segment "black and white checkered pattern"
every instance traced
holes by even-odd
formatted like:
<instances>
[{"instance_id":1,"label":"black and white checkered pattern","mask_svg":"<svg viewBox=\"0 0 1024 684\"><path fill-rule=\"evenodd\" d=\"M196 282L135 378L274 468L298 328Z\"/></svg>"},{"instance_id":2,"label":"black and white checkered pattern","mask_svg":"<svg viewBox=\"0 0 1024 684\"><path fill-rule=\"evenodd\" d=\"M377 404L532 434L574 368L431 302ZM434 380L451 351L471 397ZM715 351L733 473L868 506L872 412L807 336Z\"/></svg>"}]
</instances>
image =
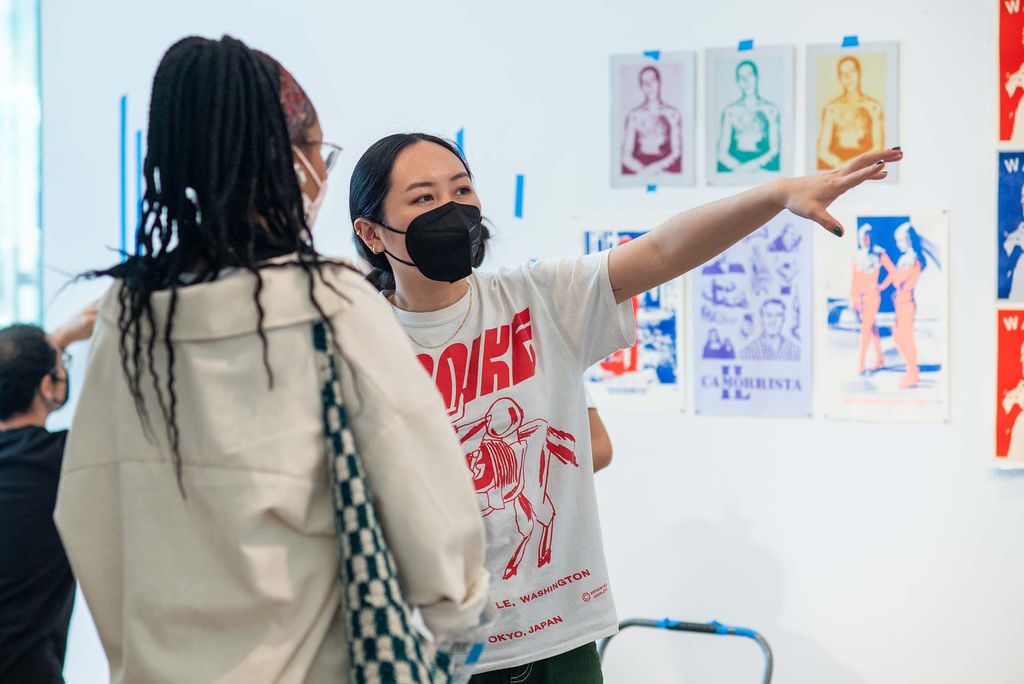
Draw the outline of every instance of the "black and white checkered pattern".
<instances>
[{"instance_id":1,"label":"black and white checkered pattern","mask_svg":"<svg viewBox=\"0 0 1024 684\"><path fill-rule=\"evenodd\" d=\"M329 452L339 545L339 568L348 637L351 682L358 684L446 684L450 681L448 657L438 651L411 625L412 612L402 595L397 579L396 563L383 534L349 425L342 397L332 338L324 323L316 323L313 330L313 338L322 390L323 418Z\"/></svg>"}]
</instances>

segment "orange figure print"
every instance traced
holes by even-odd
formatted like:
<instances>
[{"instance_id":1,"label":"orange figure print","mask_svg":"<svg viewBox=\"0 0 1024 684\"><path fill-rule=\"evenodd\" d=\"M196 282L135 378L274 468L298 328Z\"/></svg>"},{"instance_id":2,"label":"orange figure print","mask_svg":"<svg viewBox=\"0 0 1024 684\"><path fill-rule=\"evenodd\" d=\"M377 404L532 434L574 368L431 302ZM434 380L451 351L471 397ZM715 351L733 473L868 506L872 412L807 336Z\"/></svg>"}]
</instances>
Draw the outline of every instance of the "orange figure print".
<instances>
[{"instance_id":1,"label":"orange figure print","mask_svg":"<svg viewBox=\"0 0 1024 684\"><path fill-rule=\"evenodd\" d=\"M881 294L891 283L896 267L884 249L873 244L871 238L871 224L863 224L858 231L857 251L853 259L851 290L851 302L861 324L858 373L864 375L867 352L870 346L874 353L874 362L870 369L873 372L881 368L884 362L879 331L877 325L877 317L881 304ZM887 275L885 282L879 282L880 274L883 267Z\"/></svg>"},{"instance_id":2,"label":"orange figure print","mask_svg":"<svg viewBox=\"0 0 1024 684\"><path fill-rule=\"evenodd\" d=\"M915 340L915 325L916 303L914 297L914 292L925 264L921 257L920 239L908 221L895 229L894 236L897 246L901 253L891 279L895 292L893 299L895 314L895 324L893 334L894 341L906 364L906 372L900 382L900 388L909 388L917 385L919 378L919 368L917 364L917 348Z\"/></svg>"},{"instance_id":3,"label":"orange figure print","mask_svg":"<svg viewBox=\"0 0 1024 684\"><path fill-rule=\"evenodd\" d=\"M880 101L865 94L862 89L862 65L857 57L847 55L838 60L837 73L843 93L826 104L822 110L817 149L817 169L822 170L831 170L839 167L849 160L865 152L883 149L885 145L884 124L884 109Z\"/></svg>"}]
</instances>

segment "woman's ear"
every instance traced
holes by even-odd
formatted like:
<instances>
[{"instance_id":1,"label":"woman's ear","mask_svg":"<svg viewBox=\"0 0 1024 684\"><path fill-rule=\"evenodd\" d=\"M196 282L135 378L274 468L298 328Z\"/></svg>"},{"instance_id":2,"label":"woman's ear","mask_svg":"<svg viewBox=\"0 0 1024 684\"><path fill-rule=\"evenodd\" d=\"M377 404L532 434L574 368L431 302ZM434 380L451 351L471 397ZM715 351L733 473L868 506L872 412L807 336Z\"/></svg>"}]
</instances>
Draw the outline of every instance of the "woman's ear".
<instances>
[{"instance_id":1,"label":"woman's ear","mask_svg":"<svg viewBox=\"0 0 1024 684\"><path fill-rule=\"evenodd\" d=\"M371 253L378 254L384 252L384 245L380 235L380 230L377 225L365 218L359 218L353 224L356 233Z\"/></svg>"}]
</instances>

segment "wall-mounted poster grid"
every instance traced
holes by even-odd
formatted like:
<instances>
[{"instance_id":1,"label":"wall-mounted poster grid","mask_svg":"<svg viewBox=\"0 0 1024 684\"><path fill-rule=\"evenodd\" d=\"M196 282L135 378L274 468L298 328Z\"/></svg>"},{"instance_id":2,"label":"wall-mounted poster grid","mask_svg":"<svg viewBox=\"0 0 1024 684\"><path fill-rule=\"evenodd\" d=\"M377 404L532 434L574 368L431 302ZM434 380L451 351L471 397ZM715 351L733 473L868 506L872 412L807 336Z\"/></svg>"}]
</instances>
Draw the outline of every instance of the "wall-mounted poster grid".
<instances>
[{"instance_id":1,"label":"wall-mounted poster grid","mask_svg":"<svg viewBox=\"0 0 1024 684\"><path fill-rule=\"evenodd\" d=\"M949 318L948 269L948 211L935 209L886 212L868 211L836 216L856 239L838 240L821 231L816 245L818 272L816 324L816 395L820 413L830 418L886 422L940 422L948 419L948 342Z\"/></svg>"},{"instance_id":2,"label":"wall-mounted poster grid","mask_svg":"<svg viewBox=\"0 0 1024 684\"><path fill-rule=\"evenodd\" d=\"M694 363L694 410L697 414L808 418L812 409L812 242L817 226L786 211L719 256L691 273L690 304L693 320L691 352Z\"/></svg>"},{"instance_id":3,"label":"wall-mounted poster grid","mask_svg":"<svg viewBox=\"0 0 1024 684\"><path fill-rule=\"evenodd\" d=\"M679 412L685 408L685 395L683 353L684 311L684 287L682 278L678 278L633 298L632 304L637 326L637 339L633 346L614 353L586 371L587 385L597 407L603 410L658 412ZM601 216L589 218L576 218L576 224L582 231L584 252L588 254L603 251L639 238L666 217L638 218Z\"/></svg>"}]
</instances>

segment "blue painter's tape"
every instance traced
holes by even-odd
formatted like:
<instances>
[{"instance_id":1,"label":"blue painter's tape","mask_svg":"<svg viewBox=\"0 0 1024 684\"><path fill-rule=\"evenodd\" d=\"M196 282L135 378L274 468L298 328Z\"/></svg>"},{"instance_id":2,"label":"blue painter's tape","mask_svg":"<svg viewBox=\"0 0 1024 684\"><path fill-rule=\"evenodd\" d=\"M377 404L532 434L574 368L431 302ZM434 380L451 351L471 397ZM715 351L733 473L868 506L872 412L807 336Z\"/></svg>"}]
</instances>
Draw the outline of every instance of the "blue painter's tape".
<instances>
[{"instance_id":1,"label":"blue painter's tape","mask_svg":"<svg viewBox=\"0 0 1024 684\"><path fill-rule=\"evenodd\" d=\"M756 633L752 630L745 628L735 628L733 632L737 635L753 639L756 639Z\"/></svg>"},{"instance_id":2,"label":"blue painter's tape","mask_svg":"<svg viewBox=\"0 0 1024 684\"><path fill-rule=\"evenodd\" d=\"M142 203L143 197L142 193L143 179L143 154L142 131L137 129L135 138L136 150L136 191L137 219L137 225L141 223L142 215Z\"/></svg>"},{"instance_id":3,"label":"blue painter's tape","mask_svg":"<svg viewBox=\"0 0 1024 684\"><path fill-rule=\"evenodd\" d=\"M126 210L127 196L127 135L126 131L127 123L127 95L122 95L120 99L120 119L119 123L120 139L119 174L120 226L119 242L120 252L123 260L126 253L127 233L127 214Z\"/></svg>"},{"instance_id":4,"label":"blue painter's tape","mask_svg":"<svg viewBox=\"0 0 1024 684\"><path fill-rule=\"evenodd\" d=\"M516 177L515 218L523 218L524 180L524 175L519 173Z\"/></svg>"},{"instance_id":5,"label":"blue painter's tape","mask_svg":"<svg viewBox=\"0 0 1024 684\"><path fill-rule=\"evenodd\" d=\"M660 50L653 50L649 51L644 51L643 55L652 59L656 61L660 60L661 52Z\"/></svg>"},{"instance_id":6,"label":"blue painter's tape","mask_svg":"<svg viewBox=\"0 0 1024 684\"><path fill-rule=\"evenodd\" d=\"M738 46L738 51L748 51L754 48L754 39L747 39L739 41Z\"/></svg>"},{"instance_id":7,"label":"blue painter's tape","mask_svg":"<svg viewBox=\"0 0 1024 684\"><path fill-rule=\"evenodd\" d=\"M657 622L657 627L663 629L671 628L680 625L679 621L672 620L668 618L664 618Z\"/></svg>"},{"instance_id":8,"label":"blue painter's tape","mask_svg":"<svg viewBox=\"0 0 1024 684\"><path fill-rule=\"evenodd\" d=\"M648 184L646 187L646 191L649 193L654 193L657 189L657 185L655 184Z\"/></svg>"},{"instance_id":9,"label":"blue painter's tape","mask_svg":"<svg viewBox=\"0 0 1024 684\"><path fill-rule=\"evenodd\" d=\"M842 47L859 47L859 39L857 35L850 35L844 37L842 43Z\"/></svg>"},{"instance_id":10,"label":"blue painter's tape","mask_svg":"<svg viewBox=\"0 0 1024 684\"><path fill-rule=\"evenodd\" d=\"M479 659L484 650L484 643L475 643L471 649L465 661L465 665L471 665L476 663Z\"/></svg>"},{"instance_id":11,"label":"blue painter's tape","mask_svg":"<svg viewBox=\"0 0 1024 684\"><path fill-rule=\"evenodd\" d=\"M458 149L461 155L465 157L464 137L465 129L461 127L457 132L455 138L455 142Z\"/></svg>"},{"instance_id":12,"label":"blue painter's tape","mask_svg":"<svg viewBox=\"0 0 1024 684\"><path fill-rule=\"evenodd\" d=\"M730 628L722 624L717 621L713 621L709 624L714 627L716 634L723 635L730 633Z\"/></svg>"}]
</instances>

